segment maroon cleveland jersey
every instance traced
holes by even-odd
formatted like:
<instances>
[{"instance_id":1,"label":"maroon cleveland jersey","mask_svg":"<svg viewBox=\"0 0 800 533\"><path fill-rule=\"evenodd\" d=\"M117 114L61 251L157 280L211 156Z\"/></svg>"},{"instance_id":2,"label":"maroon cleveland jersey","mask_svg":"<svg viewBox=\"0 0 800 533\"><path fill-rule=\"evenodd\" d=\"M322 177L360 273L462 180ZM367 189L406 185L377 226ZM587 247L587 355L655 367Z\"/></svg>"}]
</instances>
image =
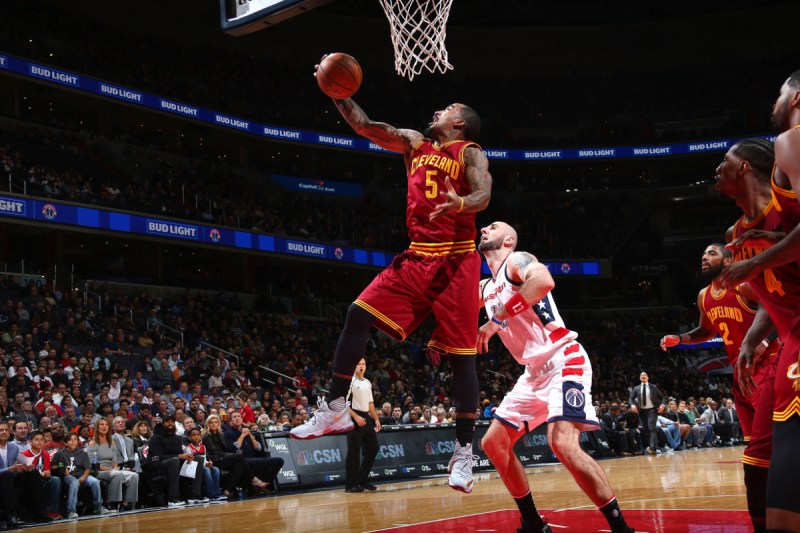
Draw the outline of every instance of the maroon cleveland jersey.
<instances>
[{"instance_id":1,"label":"maroon cleveland jersey","mask_svg":"<svg viewBox=\"0 0 800 533\"><path fill-rule=\"evenodd\" d=\"M792 189L785 189L777 185L775 178L775 174L780 171L775 166L771 183L774 203L777 211L779 212L783 230L785 233L789 233L800 221L800 202L798 202L797 194Z\"/></svg>"},{"instance_id":2,"label":"maroon cleveland jersey","mask_svg":"<svg viewBox=\"0 0 800 533\"><path fill-rule=\"evenodd\" d=\"M735 290L729 290L723 289L720 294L714 294L712 284L704 289L701 301L702 311L722 338L729 360L729 364L735 367L739 354L739 348L753 322L757 309L750 304L744 297Z\"/></svg>"},{"instance_id":3,"label":"maroon cleveland jersey","mask_svg":"<svg viewBox=\"0 0 800 533\"><path fill-rule=\"evenodd\" d=\"M795 263L790 263L776 268L764 270L762 274L754 278L750 283L758 295L760 300L768 312L782 340L788 338L800 304L800 267ZM759 229L769 231L782 231L781 213L777 210L773 199L758 217L751 221L746 221L743 215L733 226L733 240L751 229ZM747 242L743 246L734 252L734 261L746 260L765 251L765 247L755 246Z\"/></svg>"},{"instance_id":4,"label":"maroon cleveland jersey","mask_svg":"<svg viewBox=\"0 0 800 533\"><path fill-rule=\"evenodd\" d=\"M442 200L441 195L446 191L445 178L449 177L452 185L460 197L470 194L471 190L465 176L464 150L470 146L481 147L470 141L451 141L440 146L429 139L424 139L415 144L408 158L408 186L406 219L410 240L414 243L446 244L458 246L472 244L473 249L477 233L474 213L451 213L430 221L428 216ZM437 248L437 252L445 251ZM457 250L449 249L450 253Z\"/></svg>"},{"instance_id":5,"label":"maroon cleveland jersey","mask_svg":"<svg viewBox=\"0 0 800 533\"><path fill-rule=\"evenodd\" d=\"M788 263L775 268L764 270L762 274L754 278L750 283L759 296L761 302L767 310L783 344L774 379L774 402L773 421L783 422L795 415L800 415L800 363L798 363L798 353L800 349L800 337L797 323L800 306L800 268L797 263ZM754 221L747 222L742 216L734 225L733 232L734 239L749 229L760 229L768 231L778 231L782 229L782 213L777 210L774 199ZM734 253L734 261L745 260L763 252L765 248L746 244Z\"/></svg>"}]
</instances>

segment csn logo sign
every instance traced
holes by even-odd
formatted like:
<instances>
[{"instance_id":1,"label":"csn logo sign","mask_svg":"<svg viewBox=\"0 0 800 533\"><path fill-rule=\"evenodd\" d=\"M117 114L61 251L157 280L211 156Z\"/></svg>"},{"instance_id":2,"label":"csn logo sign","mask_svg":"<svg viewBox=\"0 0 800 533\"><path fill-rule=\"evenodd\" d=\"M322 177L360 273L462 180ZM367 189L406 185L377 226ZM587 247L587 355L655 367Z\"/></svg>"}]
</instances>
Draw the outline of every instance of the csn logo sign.
<instances>
[{"instance_id":1,"label":"csn logo sign","mask_svg":"<svg viewBox=\"0 0 800 533\"><path fill-rule=\"evenodd\" d=\"M379 452L375 459L392 458L400 458L405 456L404 448L402 444L391 444L387 445L381 445L379 448Z\"/></svg>"},{"instance_id":2,"label":"csn logo sign","mask_svg":"<svg viewBox=\"0 0 800 533\"><path fill-rule=\"evenodd\" d=\"M524 447L548 446L547 437L543 434L527 434L522 437Z\"/></svg>"},{"instance_id":3,"label":"csn logo sign","mask_svg":"<svg viewBox=\"0 0 800 533\"><path fill-rule=\"evenodd\" d=\"M456 441L439 441L437 442L427 442L425 446L425 450L427 455L451 454L455 451L456 447Z\"/></svg>"},{"instance_id":4,"label":"csn logo sign","mask_svg":"<svg viewBox=\"0 0 800 533\"><path fill-rule=\"evenodd\" d=\"M298 452L296 456L297 464L305 466L309 466L319 464L326 464L342 462L341 450L337 449L321 449L319 450Z\"/></svg>"}]
</instances>

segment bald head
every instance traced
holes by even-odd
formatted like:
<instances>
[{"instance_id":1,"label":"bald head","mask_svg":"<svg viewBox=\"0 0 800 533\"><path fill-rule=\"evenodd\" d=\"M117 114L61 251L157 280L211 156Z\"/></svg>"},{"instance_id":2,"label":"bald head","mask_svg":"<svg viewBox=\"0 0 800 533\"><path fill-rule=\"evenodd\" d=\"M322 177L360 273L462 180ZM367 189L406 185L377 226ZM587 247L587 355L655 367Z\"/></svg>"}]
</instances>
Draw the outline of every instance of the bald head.
<instances>
[{"instance_id":1,"label":"bald head","mask_svg":"<svg viewBox=\"0 0 800 533\"><path fill-rule=\"evenodd\" d=\"M481 229L481 237L478 250L485 255L489 252L502 249L509 250L513 252L516 248L518 239L516 230L507 223L500 221L496 221Z\"/></svg>"}]
</instances>

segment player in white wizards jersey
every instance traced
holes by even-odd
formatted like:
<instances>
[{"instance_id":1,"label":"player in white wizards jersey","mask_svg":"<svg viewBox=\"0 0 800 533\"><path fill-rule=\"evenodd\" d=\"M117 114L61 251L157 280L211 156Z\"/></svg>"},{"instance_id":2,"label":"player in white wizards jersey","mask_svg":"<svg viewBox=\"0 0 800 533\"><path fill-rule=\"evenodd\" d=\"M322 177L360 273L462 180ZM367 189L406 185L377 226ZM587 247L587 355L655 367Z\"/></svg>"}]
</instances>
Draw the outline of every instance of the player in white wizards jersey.
<instances>
[{"instance_id":1,"label":"player in white wizards jersey","mask_svg":"<svg viewBox=\"0 0 800 533\"><path fill-rule=\"evenodd\" d=\"M523 466L513 451L514 445L523 434L546 422L548 441L554 453L570 472L578 484L605 516L613 533L627 533L633 531L625 522L604 471L579 445L580 432L600 428L593 406L590 393L592 372L588 356L582 346L576 342L577 333L567 329L559 314L551 293L555 284L547 268L528 252L516 252L517 234L511 226L503 222L494 222L481 230L479 249L487 261L493 277L479 283L480 296L490 319L478 329L478 353L487 353L490 338L497 334L517 361L527 368L495 412L494 419L481 444L520 509L522 524L518 532L551 532L536 510Z\"/></svg>"}]
</instances>

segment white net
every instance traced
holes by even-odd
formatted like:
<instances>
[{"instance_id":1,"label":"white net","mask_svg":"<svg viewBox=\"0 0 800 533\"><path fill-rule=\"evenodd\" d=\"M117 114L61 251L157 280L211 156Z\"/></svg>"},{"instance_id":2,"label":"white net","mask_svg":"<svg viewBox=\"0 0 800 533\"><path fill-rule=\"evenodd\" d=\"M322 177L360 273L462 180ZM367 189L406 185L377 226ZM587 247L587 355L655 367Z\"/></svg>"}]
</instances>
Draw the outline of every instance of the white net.
<instances>
[{"instance_id":1,"label":"white net","mask_svg":"<svg viewBox=\"0 0 800 533\"><path fill-rule=\"evenodd\" d=\"M390 23L391 36L395 55L395 67L398 74L411 80L424 69L432 73L439 72L443 73L454 68L448 61L448 54L445 46L446 32L446 25L453 0L379 0Z\"/></svg>"}]
</instances>

